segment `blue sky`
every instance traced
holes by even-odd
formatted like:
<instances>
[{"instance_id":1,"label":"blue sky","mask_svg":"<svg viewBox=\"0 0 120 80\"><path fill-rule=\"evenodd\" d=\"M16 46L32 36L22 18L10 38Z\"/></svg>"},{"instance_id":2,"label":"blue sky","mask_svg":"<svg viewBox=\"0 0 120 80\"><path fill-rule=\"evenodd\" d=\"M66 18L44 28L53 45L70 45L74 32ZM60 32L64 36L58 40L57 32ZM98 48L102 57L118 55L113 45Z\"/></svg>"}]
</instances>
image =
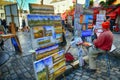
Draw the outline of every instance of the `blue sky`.
<instances>
[{"instance_id":1,"label":"blue sky","mask_svg":"<svg viewBox=\"0 0 120 80\"><path fill-rule=\"evenodd\" d=\"M23 6L22 6L24 10L28 10L29 8L29 3L37 3L38 0L23 0L24 2L23 1ZM15 0L17 1L19 6L20 6L21 2L21 0Z\"/></svg>"},{"instance_id":2,"label":"blue sky","mask_svg":"<svg viewBox=\"0 0 120 80\"><path fill-rule=\"evenodd\" d=\"M24 2L23 10L24 9L25 10L29 10L29 3L33 3L40 4L40 1L42 0L23 0ZM44 0L44 4L47 4L51 2L53 0ZM21 0L16 0L19 4L20 5L21 4ZM15 0L10 0L13 1Z\"/></svg>"}]
</instances>

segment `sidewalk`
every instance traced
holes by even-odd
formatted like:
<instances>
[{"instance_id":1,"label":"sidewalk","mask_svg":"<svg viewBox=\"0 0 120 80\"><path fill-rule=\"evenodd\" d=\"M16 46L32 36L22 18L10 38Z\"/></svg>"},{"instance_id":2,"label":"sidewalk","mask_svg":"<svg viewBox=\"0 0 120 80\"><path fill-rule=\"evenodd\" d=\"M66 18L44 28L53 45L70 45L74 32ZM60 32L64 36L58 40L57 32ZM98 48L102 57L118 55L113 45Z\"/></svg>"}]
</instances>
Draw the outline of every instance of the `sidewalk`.
<instances>
[{"instance_id":1,"label":"sidewalk","mask_svg":"<svg viewBox=\"0 0 120 80\"><path fill-rule=\"evenodd\" d=\"M1 66L0 67L0 80L35 80L35 77L33 67L33 57L31 53L29 53L29 50L33 49L32 48L30 42L30 33L22 32L21 32L17 35L19 35L20 42L22 46L23 51L23 55L21 56L15 53L14 50L9 50L10 59L4 64ZM120 54L120 44L119 46L120 42L120 34L115 34L115 38L114 43L115 44L117 48L113 53L115 57L111 57L112 61L112 66L111 73L110 77L108 77L106 75L106 70L104 61L100 62L99 61L97 65L98 67L98 72L94 74L87 73L84 68L83 72L81 71L79 67L77 67L73 68L73 67L69 65L68 64L67 69L65 73L66 77L65 75L65 80L109 80L109 78L112 80L120 80L120 55L117 54ZM72 53L75 58L76 60L77 58L77 53L75 53L76 49L72 48L70 50L71 54ZM64 80L62 76L60 76L62 77L56 80ZM70 36L68 39L69 40L71 40Z\"/></svg>"}]
</instances>

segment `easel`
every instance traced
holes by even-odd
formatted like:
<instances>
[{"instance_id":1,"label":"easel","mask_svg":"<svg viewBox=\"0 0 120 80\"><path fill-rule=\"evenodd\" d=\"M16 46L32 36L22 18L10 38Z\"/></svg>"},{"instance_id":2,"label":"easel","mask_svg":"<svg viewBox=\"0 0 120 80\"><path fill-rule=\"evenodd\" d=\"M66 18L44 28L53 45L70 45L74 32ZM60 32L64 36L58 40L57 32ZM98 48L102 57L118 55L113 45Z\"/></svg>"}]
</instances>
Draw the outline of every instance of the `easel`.
<instances>
[{"instance_id":1,"label":"easel","mask_svg":"<svg viewBox=\"0 0 120 80\"><path fill-rule=\"evenodd\" d=\"M22 51L20 43L18 38L16 34L16 27L14 21L14 16L11 14L12 21L10 25L11 29L11 33L16 35L14 36L16 37L14 37L18 46L20 53L22 53Z\"/></svg>"},{"instance_id":2,"label":"easel","mask_svg":"<svg viewBox=\"0 0 120 80\"><path fill-rule=\"evenodd\" d=\"M10 38L14 38L18 46L20 54L21 52L22 54L22 51L19 40L16 34L16 32L15 25L13 21L14 21L14 19L13 15L11 15L12 19L12 21L9 27L10 27L10 32L12 33L8 34L4 34L0 35L1 38L6 39L5 41Z\"/></svg>"}]
</instances>

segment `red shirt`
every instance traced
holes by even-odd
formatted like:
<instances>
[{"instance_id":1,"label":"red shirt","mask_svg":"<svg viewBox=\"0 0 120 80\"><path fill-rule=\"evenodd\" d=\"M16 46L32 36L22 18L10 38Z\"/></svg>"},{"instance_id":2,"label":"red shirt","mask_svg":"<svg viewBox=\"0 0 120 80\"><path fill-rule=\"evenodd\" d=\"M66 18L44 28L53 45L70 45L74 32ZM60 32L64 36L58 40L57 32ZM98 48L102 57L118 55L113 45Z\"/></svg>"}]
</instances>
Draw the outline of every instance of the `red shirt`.
<instances>
[{"instance_id":1,"label":"red shirt","mask_svg":"<svg viewBox=\"0 0 120 80\"><path fill-rule=\"evenodd\" d=\"M98 38L93 41L94 44L96 48L98 48L102 50L110 50L113 42L113 35L111 31L109 30L104 30L99 36Z\"/></svg>"}]
</instances>

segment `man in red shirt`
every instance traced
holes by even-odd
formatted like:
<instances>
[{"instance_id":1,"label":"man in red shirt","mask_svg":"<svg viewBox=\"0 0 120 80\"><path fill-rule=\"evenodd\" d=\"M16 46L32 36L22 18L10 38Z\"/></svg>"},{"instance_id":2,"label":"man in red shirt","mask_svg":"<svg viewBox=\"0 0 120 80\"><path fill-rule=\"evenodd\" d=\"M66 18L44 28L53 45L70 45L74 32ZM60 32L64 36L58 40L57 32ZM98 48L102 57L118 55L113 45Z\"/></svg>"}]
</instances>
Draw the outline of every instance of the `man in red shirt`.
<instances>
[{"instance_id":1,"label":"man in red shirt","mask_svg":"<svg viewBox=\"0 0 120 80\"><path fill-rule=\"evenodd\" d=\"M113 35L111 31L109 30L110 26L110 23L108 22L103 22L102 24L102 28L103 32L101 32L101 34L97 37L98 38L93 41L94 46L90 47L89 50L88 56L86 56L82 59L86 60L84 61L87 62L89 63L89 69L86 71L91 72L96 72L96 60L95 60L98 55L98 54L102 53L106 53L105 52L110 50L113 42Z\"/></svg>"}]
</instances>

